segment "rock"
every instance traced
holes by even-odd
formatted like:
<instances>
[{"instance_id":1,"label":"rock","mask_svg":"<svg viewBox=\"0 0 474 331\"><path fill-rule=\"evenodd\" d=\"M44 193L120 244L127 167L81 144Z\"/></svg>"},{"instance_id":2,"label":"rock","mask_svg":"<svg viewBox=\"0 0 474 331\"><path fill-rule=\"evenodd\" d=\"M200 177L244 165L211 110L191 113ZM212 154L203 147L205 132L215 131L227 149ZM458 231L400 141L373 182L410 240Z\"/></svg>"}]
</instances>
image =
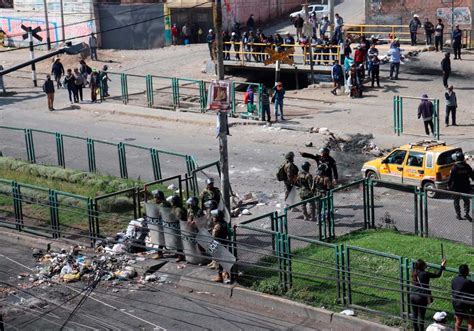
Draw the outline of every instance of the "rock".
<instances>
[{"instance_id":1,"label":"rock","mask_svg":"<svg viewBox=\"0 0 474 331\"><path fill-rule=\"evenodd\" d=\"M313 143L311 142L307 142L306 144L305 142L305 147L313 147Z\"/></svg>"},{"instance_id":2,"label":"rock","mask_svg":"<svg viewBox=\"0 0 474 331\"><path fill-rule=\"evenodd\" d=\"M168 186L167 189L170 190L175 191L177 188L178 187L174 184L172 184Z\"/></svg>"},{"instance_id":3,"label":"rock","mask_svg":"<svg viewBox=\"0 0 474 331\"><path fill-rule=\"evenodd\" d=\"M244 215L251 215L250 211L247 209L243 209L241 214Z\"/></svg>"}]
</instances>

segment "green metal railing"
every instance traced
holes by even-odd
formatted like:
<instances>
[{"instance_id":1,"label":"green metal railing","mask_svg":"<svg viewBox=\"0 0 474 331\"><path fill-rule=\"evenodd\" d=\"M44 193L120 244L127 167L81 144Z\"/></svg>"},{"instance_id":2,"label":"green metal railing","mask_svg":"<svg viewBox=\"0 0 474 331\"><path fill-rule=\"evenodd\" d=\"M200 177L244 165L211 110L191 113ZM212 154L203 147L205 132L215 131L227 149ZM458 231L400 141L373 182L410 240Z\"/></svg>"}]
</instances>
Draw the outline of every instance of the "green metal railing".
<instances>
[{"instance_id":1,"label":"green metal railing","mask_svg":"<svg viewBox=\"0 0 474 331\"><path fill-rule=\"evenodd\" d=\"M404 96L393 96L393 121L394 133L399 136L405 133L404 126L404 113L403 109L404 105L404 100L408 99L415 100L421 100L423 99L418 97ZM439 140L440 138L440 120L439 103L439 99L427 99L432 101L433 107L433 128L435 138Z\"/></svg>"}]
</instances>

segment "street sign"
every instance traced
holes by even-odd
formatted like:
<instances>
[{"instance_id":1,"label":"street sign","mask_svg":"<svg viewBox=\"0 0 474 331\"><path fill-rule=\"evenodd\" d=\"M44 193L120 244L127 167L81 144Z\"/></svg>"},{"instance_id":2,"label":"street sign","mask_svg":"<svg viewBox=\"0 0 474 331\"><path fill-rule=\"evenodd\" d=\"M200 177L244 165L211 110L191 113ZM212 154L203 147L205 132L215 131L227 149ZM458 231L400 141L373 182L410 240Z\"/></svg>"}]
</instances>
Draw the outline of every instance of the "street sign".
<instances>
[{"instance_id":1,"label":"street sign","mask_svg":"<svg viewBox=\"0 0 474 331\"><path fill-rule=\"evenodd\" d=\"M215 110L221 112L226 112L230 109L231 101L231 84L229 81L219 80L213 80L210 85L209 89L208 100L208 109Z\"/></svg>"},{"instance_id":2,"label":"street sign","mask_svg":"<svg viewBox=\"0 0 474 331\"><path fill-rule=\"evenodd\" d=\"M29 33L31 30L32 37L36 39L41 42L43 39L42 37L37 34L37 33L41 31L41 27L39 26L34 29L31 29L31 27L26 27L26 26L22 24L21 27L26 33L22 35L22 36L24 40L28 38L29 37Z\"/></svg>"},{"instance_id":3,"label":"street sign","mask_svg":"<svg viewBox=\"0 0 474 331\"><path fill-rule=\"evenodd\" d=\"M294 60L289 56L294 53L294 49L295 48L291 47L282 52L278 52L275 50L271 48L266 48L265 51L270 57L269 58L265 60L264 64L267 65L275 63L278 61L281 63L285 64L292 65L294 64Z\"/></svg>"}]
</instances>

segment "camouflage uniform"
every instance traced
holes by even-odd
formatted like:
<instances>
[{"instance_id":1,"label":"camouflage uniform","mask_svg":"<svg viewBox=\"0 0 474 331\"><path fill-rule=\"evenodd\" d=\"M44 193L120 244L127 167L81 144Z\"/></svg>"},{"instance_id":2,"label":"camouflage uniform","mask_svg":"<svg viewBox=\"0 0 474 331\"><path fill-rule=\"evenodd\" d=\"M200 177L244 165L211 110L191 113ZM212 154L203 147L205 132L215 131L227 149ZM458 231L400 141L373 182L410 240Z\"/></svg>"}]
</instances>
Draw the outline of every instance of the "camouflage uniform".
<instances>
[{"instance_id":1,"label":"camouflage uniform","mask_svg":"<svg viewBox=\"0 0 474 331\"><path fill-rule=\"evenodd\" d=\"M180 221L187 221L187 214L186 209L185 209L181 206L173 206L172 209L172 213L175 217L179 224ZM185 256L184 257L183 250L181 249L177 249L177 258L176 262L178 262L183 261Z\"/></svg>"},{"instance_id":2,"label":"camouflage uniform","mask_svg":"<svg viewBox=\"0 0 474 331\"><path fill-rule=\"evenodd\" d=\"M319 174L314 177L313 185L312 190L315 197L319 197L322 198L326 196L328 191L332 188L332 183L330 177L325 174L320 172ZM317 202L317 209L319 222L325 219L325 217L323 217L322 210L322 203L320 199Z\"/></svg>"},{"instance_id":3,"label":"camouflage uniform","mask_svg":"<svg viewBox=\"0 0 474 331\"><path fill-rule=\"evenodd\" d=\"M214 221L211 233L214 239L221 243L222 245L226 246L226 241L228 238L228 227L226 222L222 219L218 221ZM218 270L218 274L216 278L213 279L213 281L218 282L230 282L230 276L228 272L223 272L223 268L217 261L213 261Z\"/></svg>"},{"instance_id":4,"label":"camouflage uniform","mask_svg":"<svg viewBox=\"0 0 474 331\"><path fill-rule=\"evenodd\" d=\"M285 201L288 196L296 182L298 177L298 167L292 162L294 161L287 160L283 166L285 171L287 180L284 181L284 183L286 188L285 197Z\"/></svg>"},{"instance_id":5,"label":"camouflage uniform","mask_svg":"<svg viewBox=\"0 0 474 331\"><path fill-rule=\"evenodd\" d=\"M313 179L311 174L304 170L300 170L296 183L296 184L300 189L300 197L302 201L309 199L313 197L312 186L313 188ZM309 202L302 205L304 220L314 221L315 217L315 204L314 200L309 201ZM309 208L309 213L308 211Z\"/></svg>"},{"instance_id":6,"label":"camouflage uniform","mask_svg":"<svg viewBox=\"0 0 474 331\"><path fill-rule=\"evenodd\" d=\"M206 201L212 200L216 201L217 205L219 205L221 194L220 190L216 187L210 187L212 188L206 187L207 188L203 190L200 197L201 199L201 208L205 209L204 208L204 205Z\"/></svg>"}]
</instances>

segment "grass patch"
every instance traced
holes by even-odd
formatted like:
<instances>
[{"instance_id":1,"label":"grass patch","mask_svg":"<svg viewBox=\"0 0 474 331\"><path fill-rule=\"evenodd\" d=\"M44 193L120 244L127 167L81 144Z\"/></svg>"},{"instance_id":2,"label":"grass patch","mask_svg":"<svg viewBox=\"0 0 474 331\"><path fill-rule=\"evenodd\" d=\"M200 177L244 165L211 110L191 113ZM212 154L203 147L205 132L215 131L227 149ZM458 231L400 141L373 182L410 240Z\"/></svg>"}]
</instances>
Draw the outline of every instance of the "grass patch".
<instances>
[{"instance_id":1,"label":"grass patch","mask_svg":"<svg viewBox=\"0 0 474 331\"><path fill-rule=\"evenodd\" d=\"M293 287L287 291L282 290L279 274L258 268L253 268L244 272L243 284L256 290L271 294L279 295L318 307L323 306L337 310L341 308L337 300L336 264L335 249L328 247L312 244L305 247L292 250ZM351 291L353 304L397 316L400 311L400 264L399 259L350 249L349 253L351 273ZM368 230L353 233L340 237L333 243L337 244L344 243L349 245L391 254L415 260L421 258L430 263L439 264L441 259L440 252L440 242L444 244L444 250L448 263L448 267L457 270L458 266L463 263L474 265L474 249L470 246L432 238L422 238L412 235L404 235L391 230ZM435 311L441 311L452 312L450 287L452 279L458 272L447 270L441 278L432 280L431 285L434 295L442 297L447 299L435 298L434 302L429 308L426 318L430 319ZM267 259L259 265L278 269L278 264ZM391 325L403 322L396 319L386 318L381 321Z\"/></svg>"}]
</instances>

